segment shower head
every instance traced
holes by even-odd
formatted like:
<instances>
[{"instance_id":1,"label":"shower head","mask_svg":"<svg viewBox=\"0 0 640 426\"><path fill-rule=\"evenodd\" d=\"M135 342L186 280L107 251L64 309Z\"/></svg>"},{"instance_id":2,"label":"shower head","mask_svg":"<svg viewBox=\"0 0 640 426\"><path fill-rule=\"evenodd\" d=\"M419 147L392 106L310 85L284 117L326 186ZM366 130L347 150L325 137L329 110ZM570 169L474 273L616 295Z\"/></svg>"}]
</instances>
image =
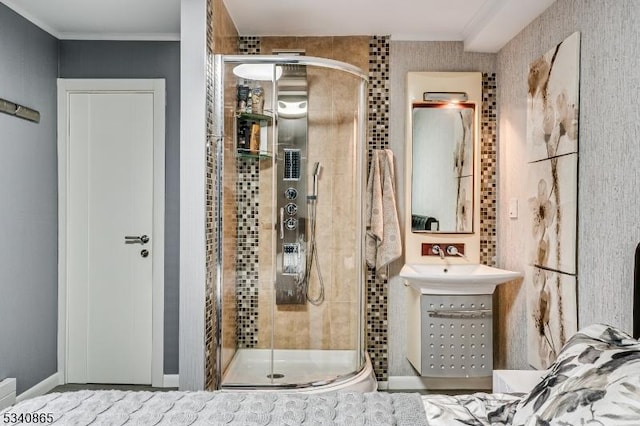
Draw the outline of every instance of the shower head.
<instances>
[{"instance_id":1,"label":"shower head","mask_svg":"<svg viewBox=\"0 0 640 426\"><path fill-rule=\"evenodd\" d=\"M316 162L314 166L313 172L312 177L313 175L313 183L312 194L311 194L307 196L307 200L315 203L317 199L318 193L318 180L319 174L321 170L321 166L319 162Z\"/></svg>"}]
</instances>

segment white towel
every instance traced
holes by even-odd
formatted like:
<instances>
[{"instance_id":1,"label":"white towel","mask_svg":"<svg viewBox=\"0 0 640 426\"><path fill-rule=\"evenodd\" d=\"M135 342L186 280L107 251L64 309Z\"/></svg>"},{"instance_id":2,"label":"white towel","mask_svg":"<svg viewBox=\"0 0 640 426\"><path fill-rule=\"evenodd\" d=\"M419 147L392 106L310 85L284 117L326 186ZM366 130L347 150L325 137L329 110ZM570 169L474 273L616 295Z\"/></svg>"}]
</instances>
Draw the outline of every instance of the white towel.
<instances>
[{"instance_id":1,"label":"white towel","mask_svg":"<svg viewBox=\"0 0 640 426\"><path fill-rule=\"evenodd\" d=\"M374 150L369 175L367 187L366 212L366 221L367 231L365 241L365 253L366 261L370 268L374 268L378 277L386 279L387 275L385 267L402 255L402 247L395 194L395 178L393 152L387 149L384 150Z\"/></svg>"}]
</instances>

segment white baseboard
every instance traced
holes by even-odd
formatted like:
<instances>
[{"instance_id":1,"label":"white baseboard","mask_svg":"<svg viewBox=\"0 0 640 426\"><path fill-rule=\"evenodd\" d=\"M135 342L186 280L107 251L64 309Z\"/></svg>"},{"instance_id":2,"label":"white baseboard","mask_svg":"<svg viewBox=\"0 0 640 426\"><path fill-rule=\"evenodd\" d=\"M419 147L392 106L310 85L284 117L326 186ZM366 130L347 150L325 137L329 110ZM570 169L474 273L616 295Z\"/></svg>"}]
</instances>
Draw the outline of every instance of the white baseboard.
<instances>
[{"instance_id":1,"label":"white baseboard","mask_svg":"<svg viewBox=\"0 0 640 426\"><path fill-rule=\"evenodd\" d=\"M18 402L46 394L57 386L64 383L62 381L62 376L58 373L54 373L54 374L17 396L16 401Z\"/></svg>"},{"instance_id":2,"label":"white baseboard","mask_svg":"<svg viewBox=\"0 0 640 426\"><path fill-rule=\"evenodd\" d=\"M17 396L16 402L19 402L39 396L43 395L50 391L59 385L64 384L61 373L56 373ZM179 387L179 375L163 375L163 383L162 387Z\"/></svg>"},{"instance_id":3,"label":"white baseboard","mask_svg":"<svg viewBox=\"0 0 640 426\"><path fill-rule=\"evenodd\" d=\"M466 389L473 390L486 390L491 389L491 377L459 378L436 378L416 376L389 376L387 384L389 390L398 390L402 389L411 390L427 390L450 389L462 390Z\"/></svg>"},{"instance_id":4,"label":"white baseboard","mask_svg":"<svg viewBox=\"0 0 640 426\"><path fill-rule=\"evenodd\" d=\"M7 379L0 381L0 411L16 403L16 378L7 378Z\"/></svg>"},{"instance_id":5,"label":"white baseboard","mask_svg":"<svg viewBox=\"0 0 640 426\"><path fill-rule=\"evenodd\" d=\"M393 390L398 389L425 389L425 385L421 377L417 376L389 376L387 384L388 388Z\"/></svg>"},{"instance_id":6,"label":"white baseboard","mask_svg":"<svg viewBox=\"0 0 640 426\"><path fill-rule=\"evenodd\" d=\"M377 382L378 388L378 390L388 390L389 388L389 382L387 381L379 381Z\"/></svg>"},{"instance_id":7,"label":"white baseboard","mask_svg":"<svg viewBox=\"0 0 640 426\"><path fill-rule=\"evenodd\" d=\"M163 377L163 386L161 387L170 388L178 388L179 386L179 376L178 374L168 375L165 374Z\"/></svg>"}]
</instances>

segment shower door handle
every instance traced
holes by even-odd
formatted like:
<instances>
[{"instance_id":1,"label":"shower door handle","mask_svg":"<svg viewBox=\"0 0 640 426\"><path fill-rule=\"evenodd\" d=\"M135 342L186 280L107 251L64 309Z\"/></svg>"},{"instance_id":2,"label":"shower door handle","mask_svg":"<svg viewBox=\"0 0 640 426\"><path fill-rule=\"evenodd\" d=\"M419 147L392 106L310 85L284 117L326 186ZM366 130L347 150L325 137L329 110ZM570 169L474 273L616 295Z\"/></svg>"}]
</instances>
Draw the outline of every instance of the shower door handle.
<instances>
[{"instance_id":1,"label":"shower door handle","mask_svg":"<svg viewBox=\"0 0 640 426\"><path fill-rule=\"evenodd\" d=\"M284 208L280 208L280 221L279 219L280 225L280 238L281 240L284 239Z\"/></svg>"}]
</instances>

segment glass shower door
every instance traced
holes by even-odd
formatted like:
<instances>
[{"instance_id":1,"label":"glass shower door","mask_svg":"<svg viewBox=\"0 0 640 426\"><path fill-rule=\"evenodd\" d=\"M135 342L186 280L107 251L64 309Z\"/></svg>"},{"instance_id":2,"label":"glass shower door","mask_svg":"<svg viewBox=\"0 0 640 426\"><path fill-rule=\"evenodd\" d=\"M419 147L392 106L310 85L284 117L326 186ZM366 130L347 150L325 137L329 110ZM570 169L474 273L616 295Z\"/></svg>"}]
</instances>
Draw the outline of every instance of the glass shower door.
<instances>
[{"instance_id":1,"label":"glass shower door","mask_svg":"<svg viewBox=\"0 0 640 426\"><path fill-rule=\"evenodd\" d=\"M274 138L277 133L277 118L274 110L277 72L282 70L271 64L256 64L252 67L236 62L223 64L224 84L224 167L222 193L223 226L222 265L222 310L221 321L223 386L248 386L269 384L272 360L272 325L266 313L273 302L274 254L277 220L273 206L274 194L274 182L273 175L276 159Z\"/></svg>"},{"instance_id":2,"label":"glass shower door","mask_svg":"<svg viewBox=\"0 0 640 426\"><path fill-rule=\"evenodd\" d=\"M356 374L363 367L363 297L364 283L362 259L362 186L363 79L352 74L294 59L289 62L273 56L274 63L265 63L267 57L225 57L224 70L225 127L222 206L222 237L221 366L223 387L302 387L330 382ZM262 66L266 73L259 77L237 76L237 67L251 61ZM257 94L258 110L253 107Z\"/></svg>"}]
</instances>

